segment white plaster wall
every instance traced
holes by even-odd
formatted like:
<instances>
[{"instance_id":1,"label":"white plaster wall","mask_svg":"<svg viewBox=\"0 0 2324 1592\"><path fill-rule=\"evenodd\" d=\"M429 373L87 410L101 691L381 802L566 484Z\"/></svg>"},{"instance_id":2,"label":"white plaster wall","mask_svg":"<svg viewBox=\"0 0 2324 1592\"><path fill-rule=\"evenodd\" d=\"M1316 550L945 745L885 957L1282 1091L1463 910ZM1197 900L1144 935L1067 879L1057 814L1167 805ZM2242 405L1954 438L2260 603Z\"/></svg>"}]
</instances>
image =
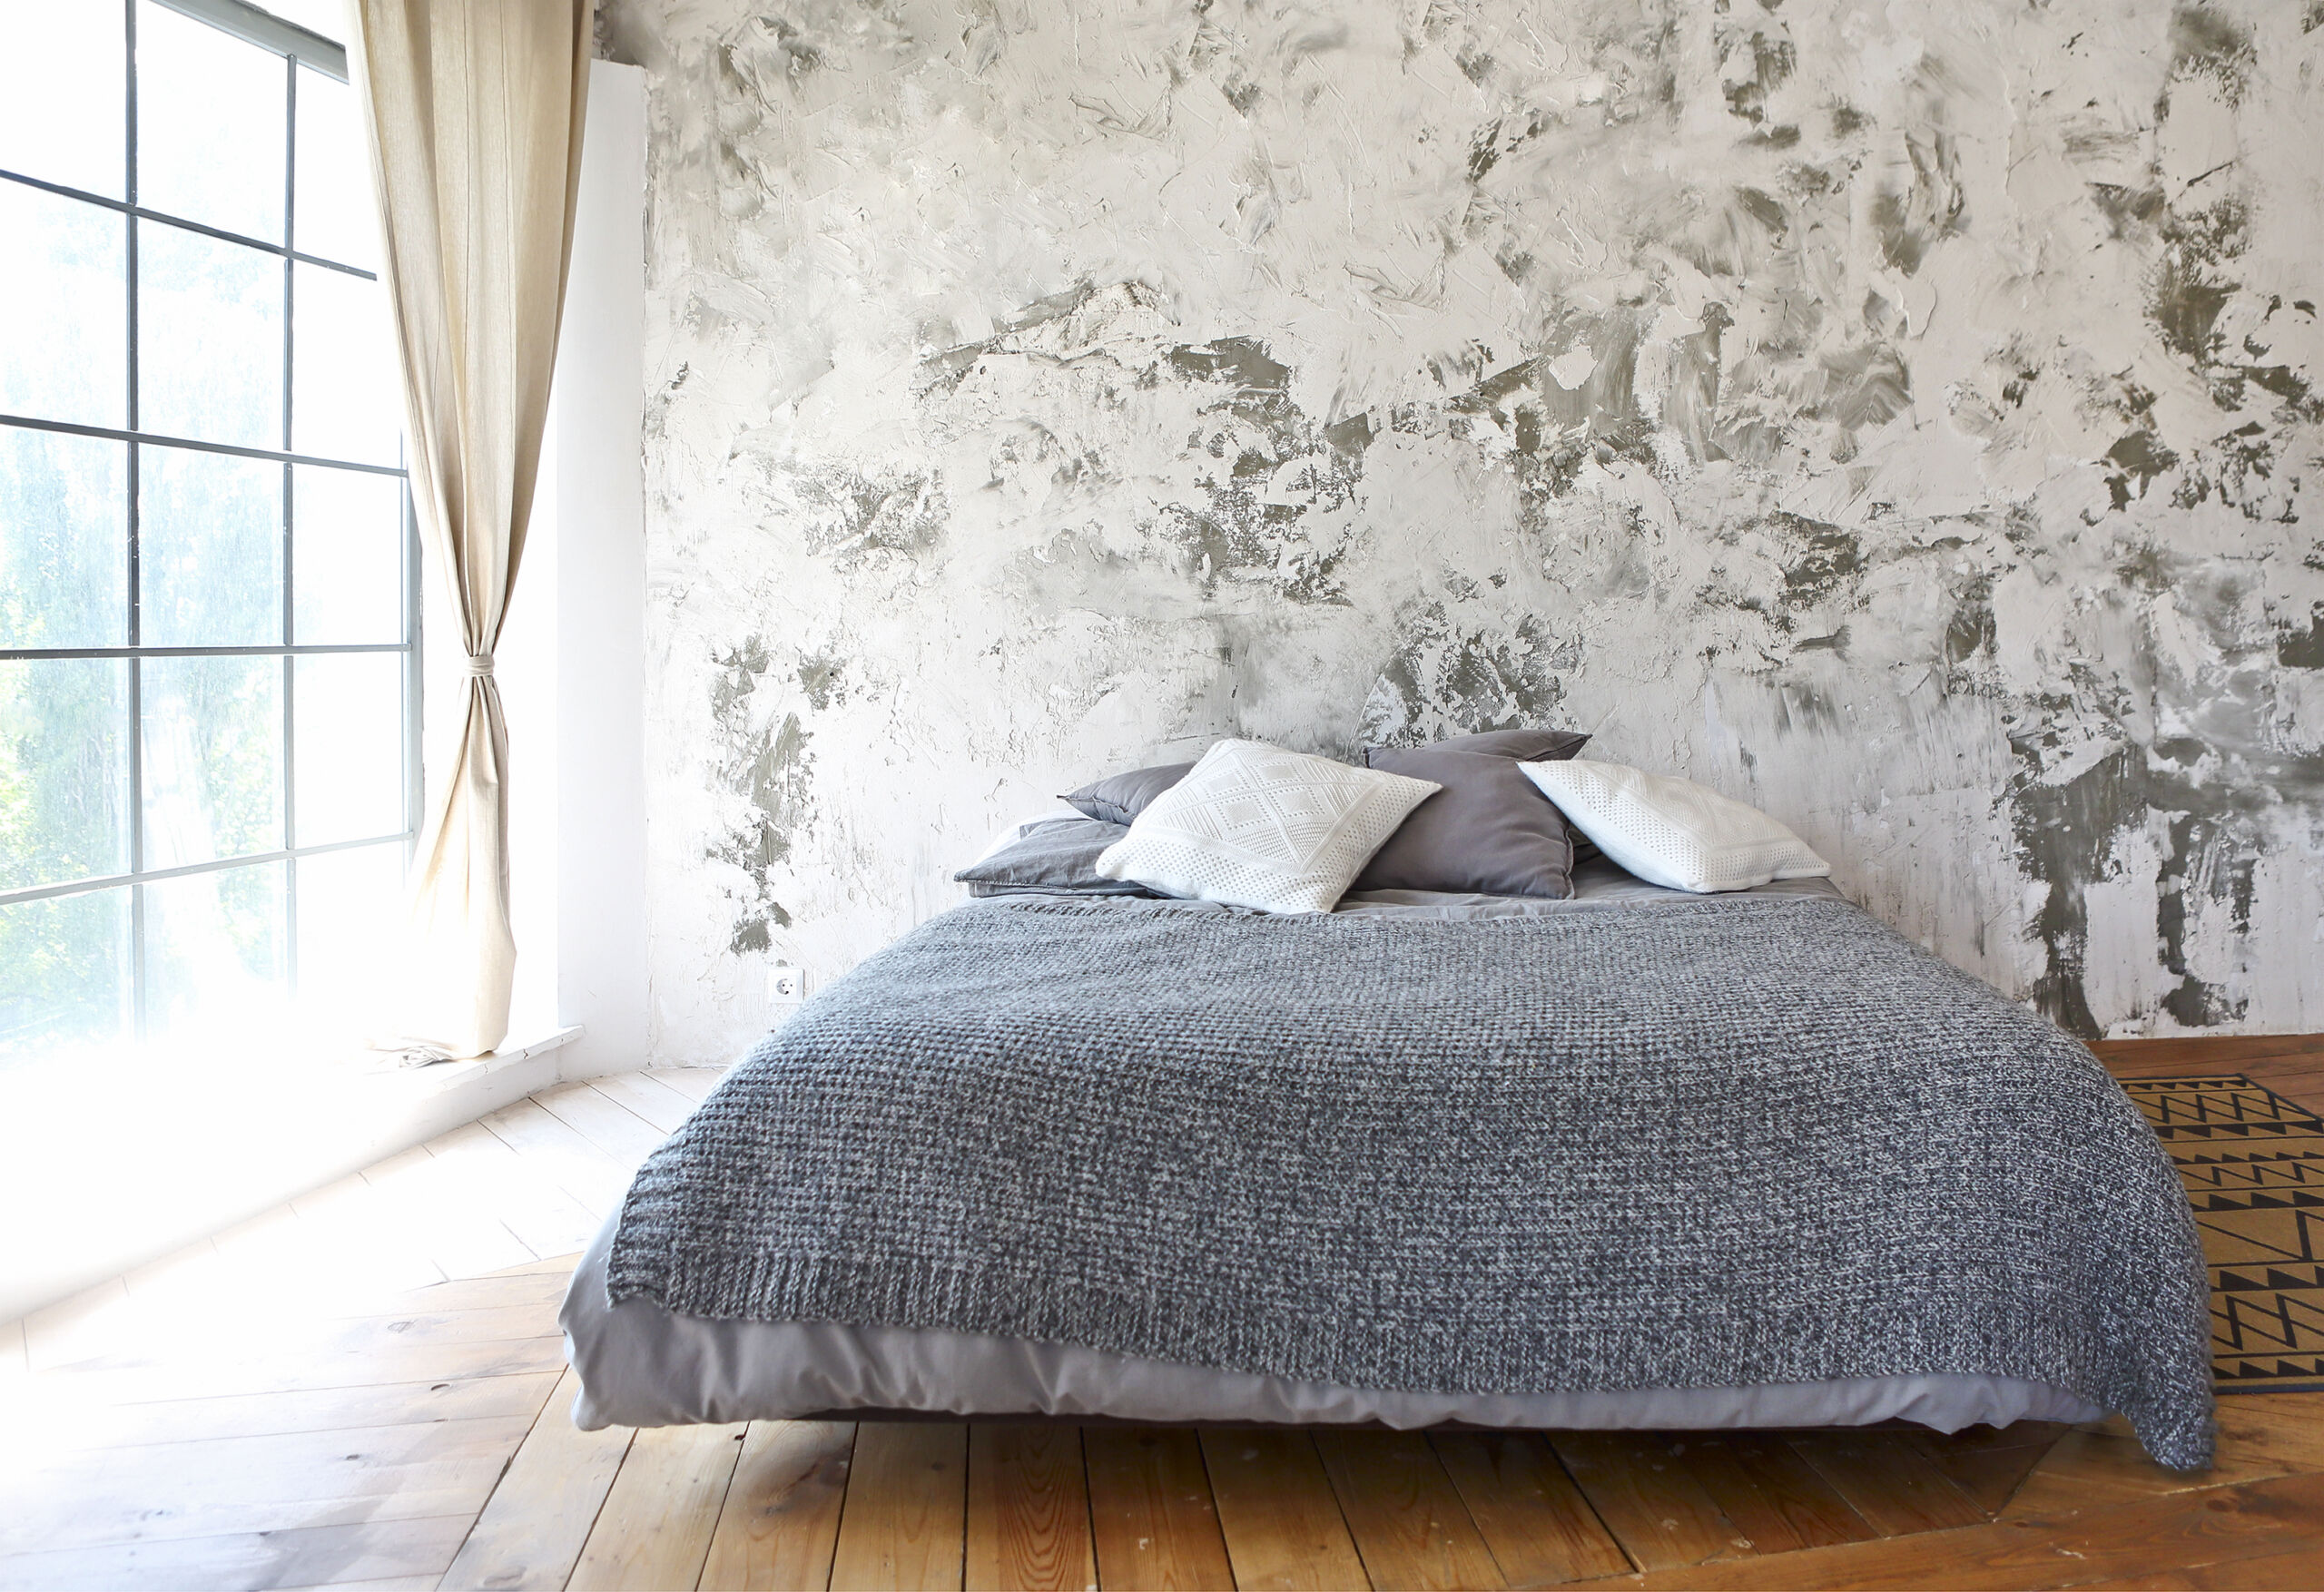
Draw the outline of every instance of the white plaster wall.
<instances>
[{"instance_id":1,"label":"white plaster wall","mask_svg":"<svg viewBox=\"0 0 2324 1592\"><path fill-rule=\"evenodd\" d=\"M2324 543L2304 519L2321 449L2324 28L2299 4L2090 0L1698 5L1640 0L1362 0L1325 6L1133 0L615 0L605 45L648 69L646 791L654 1053L670 1062L730 1056L764 1025L763 968L778 957L829 977L959 897L946 877L1004 819L1089 777L1245 733L1326 752L1524 721L1594 730L1596 754L1687 774L1777 812L1833 859L1841 882L1888 921L2086 1033L2324 1027L2316 854L2324 828Z\"/></svg>"}]
</instances>

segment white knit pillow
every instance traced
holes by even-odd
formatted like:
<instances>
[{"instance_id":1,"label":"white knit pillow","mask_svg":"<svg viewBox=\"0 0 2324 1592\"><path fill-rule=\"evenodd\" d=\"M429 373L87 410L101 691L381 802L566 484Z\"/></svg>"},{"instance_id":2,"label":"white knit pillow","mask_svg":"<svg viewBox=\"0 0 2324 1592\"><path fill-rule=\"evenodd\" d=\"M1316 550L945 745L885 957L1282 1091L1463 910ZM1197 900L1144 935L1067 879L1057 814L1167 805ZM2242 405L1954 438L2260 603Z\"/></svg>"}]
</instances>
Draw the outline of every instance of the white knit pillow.
<instances>
[{"instance_id":1,"label":"white knit pillow","mask_svg":"<svg viewBox=\"0 0 2324 1592\"><path fill-rule=\"evenodd\" d=\"M1155 799L1135 820L1128 835L1098 855L1095 870L1103 877L1134 882L1162 893L1289 913L1327 912L1413 809L1442 788L1434 782L1352 766L1249 741L1229 740L1214 744L1184 779Z\"/></svg>"},{"instance_id":2,"label":"white knit pillow","mask_svg":"<svg viewBox=\"0 0 2324 1592\"><path fill-rule=\"evenodd\" d=\"M1518 765L1568 820L1618 865L1648 882L1697 893L1746 889L1777 880L1829 875L1829 866L1780 821L1697 783L1610 763L1575 760Z\"/></svg>"}]
</instances>

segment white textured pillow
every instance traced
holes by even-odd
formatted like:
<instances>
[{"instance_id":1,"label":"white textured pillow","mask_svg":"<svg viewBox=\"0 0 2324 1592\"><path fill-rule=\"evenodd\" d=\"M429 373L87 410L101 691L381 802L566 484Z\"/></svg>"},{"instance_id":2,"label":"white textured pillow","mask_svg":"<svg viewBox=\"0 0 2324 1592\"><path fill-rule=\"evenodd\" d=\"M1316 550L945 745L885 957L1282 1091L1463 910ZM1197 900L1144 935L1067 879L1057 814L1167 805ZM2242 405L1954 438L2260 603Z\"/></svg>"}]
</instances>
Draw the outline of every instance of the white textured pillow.
<instances>
[{"instance_id":1,"label":"white textured pillow","mask_svg":"<svg viewBox=\"0 0 2324 1592\"><path fill-rule=\"evenodd\" d=\"M1095 870L1103 877L1131 881L1166 894L1289 913L1328 912L1370 859L1417 805L1442 788L1434 782L1352 766L1249 741L1216 742L1185 778L1157 797L1136 818L1128 835L1098 855Z\"/></svg>"},{"instance_id":2,"label":"white textured pillow","mask_svg":"<svg viewBox=\"0 0 2324 1592\"><path fill-rule=\"evenodd\" d=\"M1698 893L1746 889L1777 880L1829 875L1829 866L1784 825L1766 814L1691 781L1616 764L1576 760L1518 765L1568 820L1617 864L1650 883Z\"/></svg>"}]
</instances>

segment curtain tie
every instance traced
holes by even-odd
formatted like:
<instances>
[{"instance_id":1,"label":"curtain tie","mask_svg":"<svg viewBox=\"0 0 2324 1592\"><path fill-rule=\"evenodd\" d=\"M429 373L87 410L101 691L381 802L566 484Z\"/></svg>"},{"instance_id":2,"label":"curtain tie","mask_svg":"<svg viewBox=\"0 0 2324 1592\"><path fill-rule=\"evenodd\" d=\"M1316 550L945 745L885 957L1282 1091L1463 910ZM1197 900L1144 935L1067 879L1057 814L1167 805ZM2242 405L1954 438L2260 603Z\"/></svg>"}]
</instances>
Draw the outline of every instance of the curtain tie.
<instances>
[{"instance_id":1,"label":"curtain tie","mask_svg":"<svg viewBox=\"0 0 2324 1592\"><path fill-rule=\"evenodd\" d=\"M494 672L495 659L490 652L468 656L468 674L471 677L491 677Z\"/></svg>"}]
</instances>

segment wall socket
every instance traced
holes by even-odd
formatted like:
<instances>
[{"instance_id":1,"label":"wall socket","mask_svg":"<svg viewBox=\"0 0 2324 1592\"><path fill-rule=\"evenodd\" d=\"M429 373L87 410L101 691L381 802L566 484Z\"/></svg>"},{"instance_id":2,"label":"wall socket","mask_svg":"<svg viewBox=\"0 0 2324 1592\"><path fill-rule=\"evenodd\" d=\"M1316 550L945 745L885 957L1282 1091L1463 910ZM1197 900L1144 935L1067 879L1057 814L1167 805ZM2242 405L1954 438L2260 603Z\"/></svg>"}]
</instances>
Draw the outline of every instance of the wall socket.
<instances>
[{"instance_id":1,"label":"wall socket","mask_svg":"<svg viewBox=\"0 0 2324 1592\"><path fill-rule=\"evenodd\" d=\"M793 966L778 965L768 968L766 983L767 998L770 1004L796 1004L805 999L806 978L803 969Z\"/></svg>"}]
</instances>

